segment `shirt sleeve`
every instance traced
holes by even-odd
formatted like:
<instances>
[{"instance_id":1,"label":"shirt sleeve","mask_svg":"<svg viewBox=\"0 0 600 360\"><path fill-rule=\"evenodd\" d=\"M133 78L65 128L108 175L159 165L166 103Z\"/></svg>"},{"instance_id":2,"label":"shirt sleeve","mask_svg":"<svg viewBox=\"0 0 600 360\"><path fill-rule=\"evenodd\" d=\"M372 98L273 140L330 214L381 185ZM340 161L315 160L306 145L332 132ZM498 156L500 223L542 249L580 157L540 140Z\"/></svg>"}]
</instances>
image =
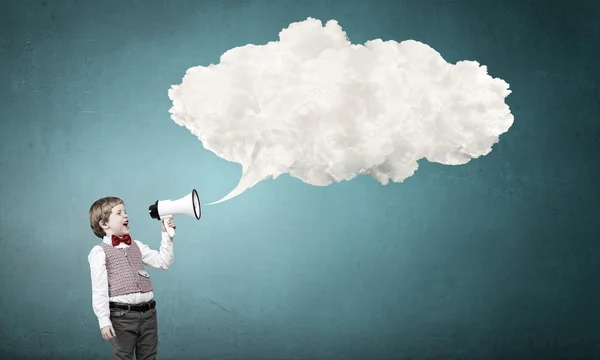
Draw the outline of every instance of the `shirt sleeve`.
<instances>
[{"instance_id":1,"label":"shirt sleeve","mask_svg":"<svg viewBox=\"0 0 600 360\"><path fill-rule=\"evenodd\" d=\"M159 251L150 248L145 244L137 240L135 240L137 244L140 249L142 256L142 262L146 265L156 268L166 270L170 267L174 260L173 243L173 238L170 237L167 232L161 231L161 243Z\"/></svg>"},{"instance_id":2,"label":"shirt sleeve","mask_svg":"<svg viewBox=\"0 0 600 360\"><path fill-rule=\"evenodd\" d=\"M88 261L90 266L90 270L92 289L92 300L93 310L98 319L100 328L101 329L106 326L112 325L110 318L109 299L107 273L105 259L105 254L103 250L100 246L95 246L91 251L88 257Z\"/></svg>"}]
</instances>

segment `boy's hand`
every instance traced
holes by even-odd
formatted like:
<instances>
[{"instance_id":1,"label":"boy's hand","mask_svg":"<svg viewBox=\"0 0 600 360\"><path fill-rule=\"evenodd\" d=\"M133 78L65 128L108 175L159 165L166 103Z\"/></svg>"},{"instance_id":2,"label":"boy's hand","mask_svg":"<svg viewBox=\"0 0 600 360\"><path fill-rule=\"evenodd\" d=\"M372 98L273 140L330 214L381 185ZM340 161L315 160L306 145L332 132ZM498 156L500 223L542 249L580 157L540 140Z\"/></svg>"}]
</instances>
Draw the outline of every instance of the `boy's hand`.
<instances>
[{"instance_id":1,"label":"boy's hand","mask_svg":"<svg viewBox=\"0 0 600 360\"><path fill-rule=\"evenodd\" d=\"M176 229L176 225L174 219L175 218L169 218L168 223L169 227ZM164 224L164 221L161 221L161 227L163 232L165 232L167 231Z\"/></svg>"},{"instance_id":2,"label":"boy's hand","mask_svg":"<svg viewBox=\"0 0 600 360\"><path fill-rule=\"evenodd\" d=\"M102 338L105 340L109 340L114 337L116 337L116 334L111 324L101 329Z\"/></svg>"}]
</instances>

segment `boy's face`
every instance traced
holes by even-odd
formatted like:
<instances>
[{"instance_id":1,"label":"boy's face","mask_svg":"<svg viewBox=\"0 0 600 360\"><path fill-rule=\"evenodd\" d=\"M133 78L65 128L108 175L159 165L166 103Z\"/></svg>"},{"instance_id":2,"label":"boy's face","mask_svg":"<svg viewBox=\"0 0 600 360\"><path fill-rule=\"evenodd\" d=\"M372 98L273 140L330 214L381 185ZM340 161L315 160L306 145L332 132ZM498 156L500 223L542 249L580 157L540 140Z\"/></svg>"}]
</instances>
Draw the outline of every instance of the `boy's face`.
<instances>
[{"instance_id":1,"label":"boy's face","mask_svg":"<svg viewBox=\"0 0 600 360\"><path fill-rule=\"evenodd\" d=\"M115 235L118 236L122 236L129 233L129 220L125 208L123 204L119 204L114 207L109 218L107 224L103 221L100 222L101 227L104 229L107 236Z\"/></svg>"}]
</instances>

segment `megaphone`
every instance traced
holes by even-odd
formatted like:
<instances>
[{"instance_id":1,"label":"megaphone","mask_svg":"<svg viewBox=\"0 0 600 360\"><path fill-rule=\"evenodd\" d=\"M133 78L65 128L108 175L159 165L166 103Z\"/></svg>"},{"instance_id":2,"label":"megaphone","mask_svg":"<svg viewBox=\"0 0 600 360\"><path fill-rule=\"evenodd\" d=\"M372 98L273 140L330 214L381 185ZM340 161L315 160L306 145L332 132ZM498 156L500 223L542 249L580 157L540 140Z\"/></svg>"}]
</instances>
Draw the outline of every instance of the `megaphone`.
<instances>
[{"instance_id":1,"label":"megaphone","mask_svg":"<svg viewBox=\"0 0 600 360\"><path fill-rule=\"evenodd\" d=\"M199 220L201 216L201 210L199 198L196 190L194 188L191 193L177 200L158 200L153 204L149 206L149 214L151 218L164 221L166 229L170 237L173 237L175 233L174 229L167 226L167 221L175 215L193 216Z\"/></svg>"}]
</instances>

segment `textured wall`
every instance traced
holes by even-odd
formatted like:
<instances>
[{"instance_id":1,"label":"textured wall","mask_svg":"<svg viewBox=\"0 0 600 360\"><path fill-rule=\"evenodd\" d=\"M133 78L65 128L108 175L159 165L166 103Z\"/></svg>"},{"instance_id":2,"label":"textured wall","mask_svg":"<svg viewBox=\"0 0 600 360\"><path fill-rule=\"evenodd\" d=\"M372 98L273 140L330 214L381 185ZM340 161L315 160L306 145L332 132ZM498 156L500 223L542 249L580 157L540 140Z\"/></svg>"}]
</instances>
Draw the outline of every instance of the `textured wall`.
<instances>
[{"instance_id":1,"label":"textured wall","mask_svg":"<svg viewBox=\"0 0 600 360\"><path fill-rule=\"evenodd\" d=\"M516 121L491 154L456 168L422 162L419 171L403 184L380 185L368 177L323 188L312 187L286 176L261 183L232 201L205 208L202 221L179 217L174 266L166 272L151 269L159 305L160 359L579 359L599 358L598 234L598 138L599 132L598 71L599 9L597 2L455 1L354 2L152 1L2 1L0 5L0 354L3 359L110 359L110 346L102 340L92 308L87 255L97 240L88 227L87 209L96 198L108 195L122 196L128 206L134 237L158 249L160 224L148 217L147 207L157 199L178 198L196 187L203 202L217 200L237 184L241 168L209 153L196 138L170 120L167 88L180 82L187 67L217 63L224 50L249 43L260 44L277 39L278 32L292 22L310 17L338 20L354 44L375 38L423 41L441 53L447 61L476 60L488 66L491 75L505 79L514 91L507 99Z\"/></svg>"}]
</instances>

